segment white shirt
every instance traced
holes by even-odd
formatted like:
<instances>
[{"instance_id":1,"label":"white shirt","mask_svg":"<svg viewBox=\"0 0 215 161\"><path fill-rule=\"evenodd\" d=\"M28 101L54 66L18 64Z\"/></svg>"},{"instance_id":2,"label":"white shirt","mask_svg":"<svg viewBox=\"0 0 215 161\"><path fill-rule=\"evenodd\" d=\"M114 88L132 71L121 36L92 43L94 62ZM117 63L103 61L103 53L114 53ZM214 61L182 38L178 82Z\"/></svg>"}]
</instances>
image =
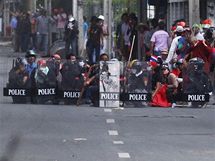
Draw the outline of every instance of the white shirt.
<instances>
[{"instance_id":1,"label":"white shirt","mask_svg":"<svg viewBox=\"0 0 215 161\"><path fill-rule=\"evenodd\" d=\"M126 45L130 45L130 38L131 32L129 32L127 31L131 29L130 28L128 24L127 23L123 23L121 27L122 34L124 39L124 44Z\"/></svg>"},{"instance_id":2,"label":"white shirt","mask_svg":"<svg viewBox=\"0 0 215 161\"><path fill-rule=\"evenodd\" d=\"M171 46L169 50L168 56L165 62L168 63L170 63L172 59L173 60L175 58L177 58L176 50L178 45L178 41L181 37L182 36L178 36L174 38L171 44Z\"/></svg>"}]
</instances>

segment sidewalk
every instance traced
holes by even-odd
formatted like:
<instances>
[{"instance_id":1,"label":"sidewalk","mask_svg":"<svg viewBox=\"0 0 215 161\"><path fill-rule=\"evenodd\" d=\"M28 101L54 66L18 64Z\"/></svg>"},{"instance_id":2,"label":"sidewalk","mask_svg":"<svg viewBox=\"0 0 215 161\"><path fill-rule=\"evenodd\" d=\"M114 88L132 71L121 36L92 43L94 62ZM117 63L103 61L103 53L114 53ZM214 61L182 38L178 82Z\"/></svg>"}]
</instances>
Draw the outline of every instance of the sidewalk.
<instances>
[{"instance_id":1,"label":"sidewalk","mask_svg":"<svg viewBox=\"0 0 215 161\"><path fill-rule=\"evenodd\" d=\"M0 46L8 46L12 45L12 42L10 41L0 41Z\"/></svg>"}]
</instances>

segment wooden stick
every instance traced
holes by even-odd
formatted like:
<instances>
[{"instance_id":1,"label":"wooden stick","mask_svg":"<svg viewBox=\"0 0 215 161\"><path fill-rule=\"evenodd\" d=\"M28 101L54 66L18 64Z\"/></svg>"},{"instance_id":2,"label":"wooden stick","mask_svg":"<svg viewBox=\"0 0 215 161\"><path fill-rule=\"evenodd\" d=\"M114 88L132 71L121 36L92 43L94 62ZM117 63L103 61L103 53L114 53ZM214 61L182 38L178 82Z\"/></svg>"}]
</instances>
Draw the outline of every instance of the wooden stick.
<instances>
[{"instance_id":1,"label":"wooden stick","mask_svg":"<svg viewBox=\"0 0 215 161\"><path fill-rule=\"evenodd\" d=\"M88 72L87 73L86 79L82 88L80 92L80 95L77 101L76 105L79 106L81 102L83 94L85 90L85 87L88 85L86 85L89 80L89 76L93 68L97 66L99 64L94 64L96 65L93 65L90 67ZM91 82L91 79L90 80Z\"/></svg>"},{"instance_id":2,"label":"wooden stick","mask_svg":"<svg viewBox=\"0 0 215 161\"><path fill-rule=\"evenodd\" d=\"M129 66L131 59L133 51L134 43L136 36L134 35L132 40L132 44L129 56L127 68Z\"/></svg>"}]
</instances>

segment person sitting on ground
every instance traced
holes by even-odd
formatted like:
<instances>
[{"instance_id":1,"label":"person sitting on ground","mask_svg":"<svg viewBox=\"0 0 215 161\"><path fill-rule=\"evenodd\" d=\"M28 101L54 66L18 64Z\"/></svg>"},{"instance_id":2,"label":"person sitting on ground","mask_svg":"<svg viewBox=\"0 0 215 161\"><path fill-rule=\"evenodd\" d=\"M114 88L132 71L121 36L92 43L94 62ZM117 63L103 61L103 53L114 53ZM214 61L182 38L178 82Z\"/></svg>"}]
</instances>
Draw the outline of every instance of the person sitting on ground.
<instances>
[{"instance_id":1,"label":"person sitting on ground","mask_svg":"<svg viewBox=\"0 0 215 161\"><path fill-rule=\"evenodd\" d=\"M93 68L92 72L90 73L89 74L89 78L86 80L85 81L84 85L87 86L88 86L86 90L86 99L88 104L93 103L93 106L98 107L99 105L99 74L100 70L98 65L94 65ZM109 58L108 54L104 53L100 55L100 61L109 61Z\"/></svg>"},{"instance_id":2,"label":"person sitting on ground","mask_svg":"<svg viewBox=\"0 0 215 161\"><path fill-rule=\"evenodd\" d=\"M25 70L25 63L24 59L19 57L15 61L15 66L10 70L9 74L9 78L7 87L10 88L20 88L24 89L29 88L29 76L27 72ZM21 100L20 97L14 96L11 98L13 99L13 103L26 103L26 99L24 96Z\"/></svg>"},{"instance_id":3,"label":"person sitting on ground","mask_svg":"<svg viewBox=\"0 0 215 161\"><path fill-rule=\"evenodd\" d=\"M152 94L152 102L151 100L150 105L154 106L163 107L171 107L172 104L171 103L167 98L167 90L173 88L173 90L176 86L177 85L173 76L170 72L170 70L168 66L168 64L162 64L161 71L161 75L158 81L157 81L155 90Z\"/></svg>"}]
</instances>

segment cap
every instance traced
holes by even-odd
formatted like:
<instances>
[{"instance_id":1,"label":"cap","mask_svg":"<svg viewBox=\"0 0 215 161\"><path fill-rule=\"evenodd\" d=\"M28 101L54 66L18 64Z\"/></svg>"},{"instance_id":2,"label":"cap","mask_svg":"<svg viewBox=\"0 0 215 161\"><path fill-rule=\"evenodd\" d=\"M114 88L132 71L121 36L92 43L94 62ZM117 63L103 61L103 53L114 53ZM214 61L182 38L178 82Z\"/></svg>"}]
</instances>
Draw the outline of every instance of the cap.
<instances>
[{"instance_id":1,"label":"cap","mask_svg":"<svg viewBox=\"0 0 215 161\"><path fill-rule=\"evenodd\" d=\"M98 19L104 20L104 16L103 15L99 15Z\"/></svg>"},{"instance_id":2,"label":"cap","mask_svg":"<svg viewBox=\"0 0 215 161\"><path fill-rule=\"evenodd\" d=\"M184 30L185 29L181 26L177 26L175 31L178 32L183 32Z\"/></svg>"},{"instance_id":3,"label":"cap","mask_svg":"<svg viewBox=\"0 0 215 161\"><path fill-rule=\"evenodd\" d=\"M42 59L38 61L38 65L41 66L46 66L46 60Z\"/></svg>"},{"instance_id":4,"label":"cap","mask_svg":"<svg viewBox=\"0 0 215 161\"><path fill-rule=\"evenodd\" d=\"M196 24L195 23L192 27L192 28L196 28L200 29L200 25Z\"/></svg>"},{"instance_id":5,"label":"cap","mask_svg":"<svg viewBox=\"0 0 215 161\"><path fill-rule=\"evenodd\" d=\"M186 25L187 24L183 21L181 21L176 24L179 26L185 27Z\"/></svg>"}]
</instances>

